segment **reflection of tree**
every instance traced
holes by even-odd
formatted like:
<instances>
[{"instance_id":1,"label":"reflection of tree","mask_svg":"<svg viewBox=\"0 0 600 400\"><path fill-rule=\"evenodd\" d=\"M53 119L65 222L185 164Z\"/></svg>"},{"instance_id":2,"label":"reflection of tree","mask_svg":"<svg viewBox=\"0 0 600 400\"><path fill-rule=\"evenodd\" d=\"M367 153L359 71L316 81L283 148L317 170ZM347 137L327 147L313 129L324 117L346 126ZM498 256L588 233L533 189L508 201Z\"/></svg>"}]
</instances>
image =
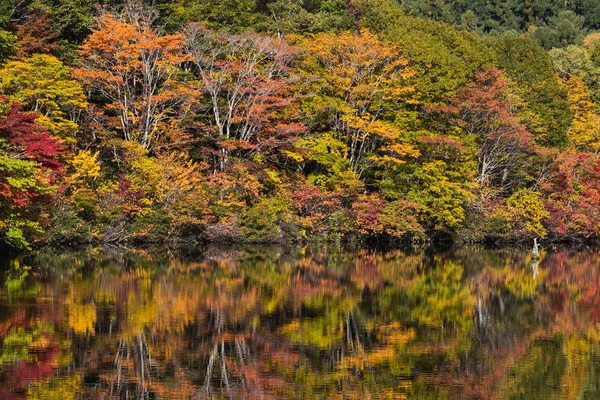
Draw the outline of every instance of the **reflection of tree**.
<instances>
[{"instance_id":1,"label":"reflection of tree","mask_svg":"<svg viewBox=\"0 0 600 400\"><path fill-rule=\"evenodd\" d=\"M128 343L122 339L118 342L116 355L114 363L116 375L116 382L113 376L110 382L110 396L122 397L129 388L124 382L136 382L137 385L136 392L139 393L142 399L146 399L150 398L150 389L153 379L152 369L156 367L156 363L152 359L146 340L146 336L143 332L138 335L133 343Z\"/></svg>"},{"instance_id":2,"label":"reflection of tree","mask_svg":"<svg viewBox=\"0 0 600 400\"><path fill-rule=\"evenodd\" d=\"M41 259L44 264L56 263L51 272L37 269L29 275L10 275L1 294L2 303L11 304L10 319L0 319L0 331L4 348L1 381L16 389L19 368L30 367L27 393L35 399L52 392L57 399L72 396L106 398L172 398L484 398L571 398L585 394L593 398L600 381L600 309L596 294L600 285L599 256L592 252L552 252L541 259L535 274L527 256L516 251L465 250L435 255L372 251L352 252L316 250L291 253L278 249L212 249L203 256L195 256L188 261L140 250L133 253L69 257ZM45 315L41 325L36 321L38 315ZM33 275L47 277L38 282Z\"/></svg>"},{"instance_id":3,"label":"reflection of tree","mask_svg":"<svg viewBox=\"0 0 600 400\"><path fill-rule=\"evenodd\" d=\"M56 369L66 367L70 361L70 355L68 349L69 341L60 338L53 326L62 318L61 312L53 312L54 306L51 300L53 293L52 288L28 284L30 276L25 267L15 263L7 273L0 296L4 307L0 317L0 398L9 400L23 398L48 398L47 393L62 393L65 400L71 398L75 395L76 377L67 382L53 383L53 376Z\"/></svg>"}]
</instances>

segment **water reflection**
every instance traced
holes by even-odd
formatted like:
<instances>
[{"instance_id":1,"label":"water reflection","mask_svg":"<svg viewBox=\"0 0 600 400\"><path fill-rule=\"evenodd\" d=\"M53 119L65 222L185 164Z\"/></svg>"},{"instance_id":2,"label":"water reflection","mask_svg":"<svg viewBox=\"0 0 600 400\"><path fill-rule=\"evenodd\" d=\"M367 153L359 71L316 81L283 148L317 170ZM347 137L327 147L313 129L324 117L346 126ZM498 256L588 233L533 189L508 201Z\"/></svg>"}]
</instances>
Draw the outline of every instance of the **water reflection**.
<instances>
[{"instance_id":1,"label":"water reflection","mask_svg":"<svg viewBox=\"0 0 600 400\"><path fill-rule=\"evenodd\" d=\"M66 255L39 254L16 260L7 260L0 295L0 399L201 399L208 398L285 399L403 399L503 399L600 398L600 311L598 253L591 250L555 251L537 260L522 251L470 248L443 253L389 251L291 250L273 248L209 249L199 255L145 251L95 251Z\"/></svg>"}]
</instances>

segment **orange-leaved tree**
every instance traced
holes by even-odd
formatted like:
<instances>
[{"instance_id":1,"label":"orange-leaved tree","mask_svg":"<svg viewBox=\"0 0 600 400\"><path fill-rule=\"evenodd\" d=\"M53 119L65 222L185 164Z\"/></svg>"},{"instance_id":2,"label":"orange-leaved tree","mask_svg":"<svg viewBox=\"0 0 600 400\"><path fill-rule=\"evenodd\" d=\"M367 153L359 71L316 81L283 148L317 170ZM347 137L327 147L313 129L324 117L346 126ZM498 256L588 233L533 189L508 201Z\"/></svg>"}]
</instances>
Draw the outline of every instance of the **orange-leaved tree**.
<instances>
[{"instance_id":1,"label":"orange-leaved tree","mask_svg":"<svg viewBox=\"0 0 600 400\"><path fill-rule=\"evenodd\" d=\"M295 60L297 51L283 40L251 32L238 35L231 35L210 31L200 24L190 24L186 29L187 52L193 60L193 70L200 82L202 94L206 100L208 119L203 125L203 130L216 138L215 153L219 168L223 170L230 156L235 155L242 158L247 158L267 155L275 149L288 145L293 138L304 131L304 126L298 122L291 106L297 97L292 91L292 85L298 78L291 67Z\"/></svg>"},{"instance_id":2,"label":"orange-leaved tree","mask_svg":"<svg viewBox=\"0 0 600 400\"><path fill-rule=\"evenodd\" d=\"M173 129L173 121L177 124L183 119L189 107L186 103L190 92L180 78L180 65L190 58L183 53L184 37L178 34L162 36L152 27L153 16L129 2L121 15L105 14L98 19L97 27L79 49L82 66L74 71L76 77L93 93L100 96L107 105L99 107L100 119L110 129L117 129L125 140L136 141L149 150L157 145L160 136Z\"/></svg>"}]
</instances>

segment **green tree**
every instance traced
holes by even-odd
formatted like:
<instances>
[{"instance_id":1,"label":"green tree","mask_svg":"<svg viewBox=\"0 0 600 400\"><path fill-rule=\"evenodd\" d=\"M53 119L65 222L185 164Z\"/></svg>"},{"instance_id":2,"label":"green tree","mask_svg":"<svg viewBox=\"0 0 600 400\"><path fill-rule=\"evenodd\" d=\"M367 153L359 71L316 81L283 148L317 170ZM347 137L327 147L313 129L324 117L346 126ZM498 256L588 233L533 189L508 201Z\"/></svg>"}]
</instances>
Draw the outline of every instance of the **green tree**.
<instances>
[{"instance_id":1,"label":"green tree","mask_svg":"<svg viewBox=\"0 0 600 400\"><path fill-rule=\"evenodd\" d=\"M571 123L571 114L568 103L566 91L560 86L550 58L547 53L532 38L522 35L507 33L491 40L496 54L498 65L517 83L515 91L524 101L523 107L520 118L534 136L535 141L539 144L555 147L565 147L568 142L568 129Z\"/></svg>"},{"instance_id":2,"label":"green tree","mask_svg":"<svg viewBox=\"0 0 600 400\"><path fill-rule=\"evenodd\" d=\"M16 55L18 48L16 44L15 44L17 37L11 33L7 31L0 29L0 64L7 60L11 57Z\"/></svg>"},{"instance_id":3,"label":"green tree","mask_svg":"<svg viewBox=\"0 0 600 400\"><path fill-rule=\"evenodd\" d=\"M181 0L172 4L170 14L167 18L167 23L173 31L191 22L205 22L209 28L217 29L224 29L232 33L238 33L253 27L260 26L260 16L256 11L256 2L253 0Z\"/></svg>"},{"instance_id":4,"label":"green tree","mask_svg":"<svg viewBox=\"0 0 600 400\"><path fill-rule=\"evenodd\" d=\"M419 18L398 17L385 33L386 37L401 48L411 61L411 68L415 71L415 75L409 82L415 86L415 96L423 105L434 104L454 95L457 89L465 85L473 76L475 72L483 67L491 65L493 57L478 35L470 32L462 31L447 24Z\"/></svg>"},{"instance_id":5,"label":"green tree","mask_svg":"<svg viewBox=\"0 0 600 400\"><path fill-rule=\"evenodd\" d=\"M572 11L566 10L558 12L558 15L551 17L548 26L543 26L538 28L533 32L533 36L537 39L544 48L548 49L564 47L573 44L579 44L588 30L584 27L586 19Z\"/></svg>"}]
</instances>

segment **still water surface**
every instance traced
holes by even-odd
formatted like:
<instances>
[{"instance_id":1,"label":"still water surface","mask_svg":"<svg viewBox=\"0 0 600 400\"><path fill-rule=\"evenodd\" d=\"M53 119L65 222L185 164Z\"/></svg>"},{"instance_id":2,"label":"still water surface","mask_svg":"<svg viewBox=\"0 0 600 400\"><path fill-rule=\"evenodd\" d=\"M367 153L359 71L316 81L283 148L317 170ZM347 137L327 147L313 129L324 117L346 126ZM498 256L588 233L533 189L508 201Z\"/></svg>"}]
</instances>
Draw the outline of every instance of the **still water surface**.
<instances>
[{"instance_id":1,"label":"still water surface","mask_svg":"<svg viewBox=\"0 0 600 400\"><path fill-rule=\"evenodd\" d=\"M600 399L600 253L592 250L555 250L535 261L525 251L470 248L445 252L357 251L263 248L208 248L198 254L146 251L95 251L66 255L39 254L15 260L4 260L0 291L0 399L406 399Z\"/></svg>"}]
</instances>

